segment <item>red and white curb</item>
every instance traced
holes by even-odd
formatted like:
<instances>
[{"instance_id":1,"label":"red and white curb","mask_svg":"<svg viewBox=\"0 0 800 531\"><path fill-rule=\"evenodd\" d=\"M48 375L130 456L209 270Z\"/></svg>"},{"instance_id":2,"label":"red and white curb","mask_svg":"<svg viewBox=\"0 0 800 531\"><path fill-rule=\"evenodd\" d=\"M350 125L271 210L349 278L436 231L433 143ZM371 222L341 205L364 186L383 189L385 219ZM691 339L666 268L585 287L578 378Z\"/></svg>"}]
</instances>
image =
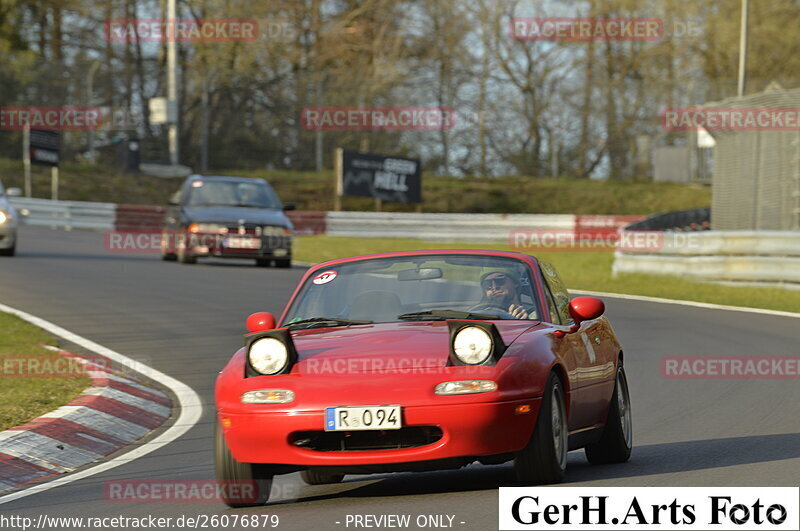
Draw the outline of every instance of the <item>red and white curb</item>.
<instances>
[{"instance_id":1,"label":"red and white curb","mask_svg":"<svg viewBox=\"0 0 800 531\"><path fill-rule=\"evenodd\" d=\"M35 495L123 466L160 449L177 440L198 424L203 412L203 402L197 393L190 387L178 380L145 364L140 363L133 359L51 322L13 307L0 303L0 311L12 314L50 333L99 356L103 359L129 368L134 372L156 382L171 391L175 398L173 414L176 418L162 431L142 444L129 445L125 450L102 461L77 471L33 484L6 494L0 494L0 506L25 497Z\"/></svg>"},{"instance_id":2,"label":"red and white curb","mask_svg":"<svg viewBox=\"0 0 800 531\"><path fill-rule=\"evenodd\" d=\"M63 356L76 359L85 366L93 384L70 403L22 425L0 433L0 492L70 472L110 454L143 437L169 418L172 410L172 401L166 394L101 363L96 363L98 358L74 354L52 347L46 347L59 352Z\"/></svg>"}]
</instances>

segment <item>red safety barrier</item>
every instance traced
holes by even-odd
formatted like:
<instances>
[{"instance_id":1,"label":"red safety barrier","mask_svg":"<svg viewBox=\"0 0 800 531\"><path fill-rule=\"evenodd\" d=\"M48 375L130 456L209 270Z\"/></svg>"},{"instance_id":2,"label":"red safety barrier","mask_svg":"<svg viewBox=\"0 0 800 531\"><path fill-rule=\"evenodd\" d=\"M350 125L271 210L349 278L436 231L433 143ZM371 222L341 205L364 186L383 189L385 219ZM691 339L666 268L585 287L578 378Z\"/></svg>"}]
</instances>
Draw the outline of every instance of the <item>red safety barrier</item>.
<instances>
[{"instance_id":1,"label":"red safety barrier","mask_svg":"<svg viewBox=\"0 0 800 531\"><path fill-rule=\"evenodd\" d=\"M575 215L575 234L581 236L588 236L602 238L617 233L618 229L640 220L644 219L645 216L639 215Z\"/></svg>"},{"instance_id":2,"label":"red safety barrier","mask_svg":"<svg viewBox=\"0 0 800 531\"><path fill-rule=\"evenodd\" d=\"M321 211L288 211L286 213L294 225L294 234L299 235L306 235L325 234L327 227L327 212Z\"/></svg>"},{"instance_id":3,"label":"red safety barrier","mask_svg":"<svg viewBox=\"0 0 800 531\"><path fill-rule=\"evenodd\" d=\"M156 231L161 229L166 210L165 206L137 205L117 205L115 221L115 230L128 232L131 231Z\"/></svg>"}]
</instances>

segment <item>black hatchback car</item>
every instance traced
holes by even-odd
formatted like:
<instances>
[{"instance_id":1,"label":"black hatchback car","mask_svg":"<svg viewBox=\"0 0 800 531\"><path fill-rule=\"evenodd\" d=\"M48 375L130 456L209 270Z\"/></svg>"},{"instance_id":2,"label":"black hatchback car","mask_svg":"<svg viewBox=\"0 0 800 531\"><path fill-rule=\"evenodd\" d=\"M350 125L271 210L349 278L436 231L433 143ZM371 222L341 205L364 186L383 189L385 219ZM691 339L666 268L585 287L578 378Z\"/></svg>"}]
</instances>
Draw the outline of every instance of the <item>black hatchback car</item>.
<instances>
[{"instance_id":1,"label":"black hatchback car","mask_svg":"<svg viewBox=\"0 0 800 531\"><path fill-rule=\"evenodd\" d=\"M195 263L199 257L253 258L258 266L269 266L273 261L276 267L291 267L291 242L293 225L283 211L294 209L294 204L281 202L274 190L264 179L233 177L192 175L186 179L180 190L173 195L165 218L162 237L162 256L164 260L176 260L185 264Z\"/></svg>"}]
</instances>

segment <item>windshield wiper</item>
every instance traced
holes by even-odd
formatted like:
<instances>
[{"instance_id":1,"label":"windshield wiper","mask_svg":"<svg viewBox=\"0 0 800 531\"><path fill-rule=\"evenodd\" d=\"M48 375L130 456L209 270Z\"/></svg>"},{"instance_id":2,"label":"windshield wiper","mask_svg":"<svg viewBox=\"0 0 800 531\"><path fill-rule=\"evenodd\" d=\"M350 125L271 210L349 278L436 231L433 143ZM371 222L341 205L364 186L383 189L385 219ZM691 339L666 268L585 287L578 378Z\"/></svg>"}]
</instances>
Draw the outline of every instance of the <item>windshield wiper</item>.
<instances>
[{"instance_id":1,"label":"windshield wiper","mask_svg":"<svg viewBox=\"0 0 800 531\"><path fill-rule=\"evenodd\" d=\"M299 325L307 329L319 326L342 326L357 325L372 324L374 321L362 320L353 320L337 318L321 317L316 317L293 322L287 325L287 328L291 329Z\"/></svg>"},{"instance_id":2,"label":"windshield wiper","mask_svg":"<svg viewBox=\"0 0 800 531\"><path fill-rule=\"evenodd\" d=\"M456 319L474 319L497 320L499 315L477 313L466 311L460 311L448 309L435 309L427 311L408 313L399 315L397 319L406 320L433 320Z\"/></svg>"}]
</instances>

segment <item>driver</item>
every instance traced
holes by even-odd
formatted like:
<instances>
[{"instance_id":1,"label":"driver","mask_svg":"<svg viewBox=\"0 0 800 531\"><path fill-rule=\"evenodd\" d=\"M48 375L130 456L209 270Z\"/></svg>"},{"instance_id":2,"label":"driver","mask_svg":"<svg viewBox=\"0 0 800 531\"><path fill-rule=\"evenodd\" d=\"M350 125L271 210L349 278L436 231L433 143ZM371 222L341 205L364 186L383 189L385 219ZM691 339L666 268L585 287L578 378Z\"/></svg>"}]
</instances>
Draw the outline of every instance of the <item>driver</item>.
<instances>
[{"instance_id":1,"label":"driver","mask_svg":"<svg viewBox=\"0 0 800 531\"><path fill-rule=\"evenodd\" d=\"M507 312L517 319L526 319L530 318L528 313L522 305L520 300L519 287L520 284L518 278L505 271L492 271L481 275L480 282L484 296L483 300L488 304L501 309Z\"/></svg>"}]
</instances>

